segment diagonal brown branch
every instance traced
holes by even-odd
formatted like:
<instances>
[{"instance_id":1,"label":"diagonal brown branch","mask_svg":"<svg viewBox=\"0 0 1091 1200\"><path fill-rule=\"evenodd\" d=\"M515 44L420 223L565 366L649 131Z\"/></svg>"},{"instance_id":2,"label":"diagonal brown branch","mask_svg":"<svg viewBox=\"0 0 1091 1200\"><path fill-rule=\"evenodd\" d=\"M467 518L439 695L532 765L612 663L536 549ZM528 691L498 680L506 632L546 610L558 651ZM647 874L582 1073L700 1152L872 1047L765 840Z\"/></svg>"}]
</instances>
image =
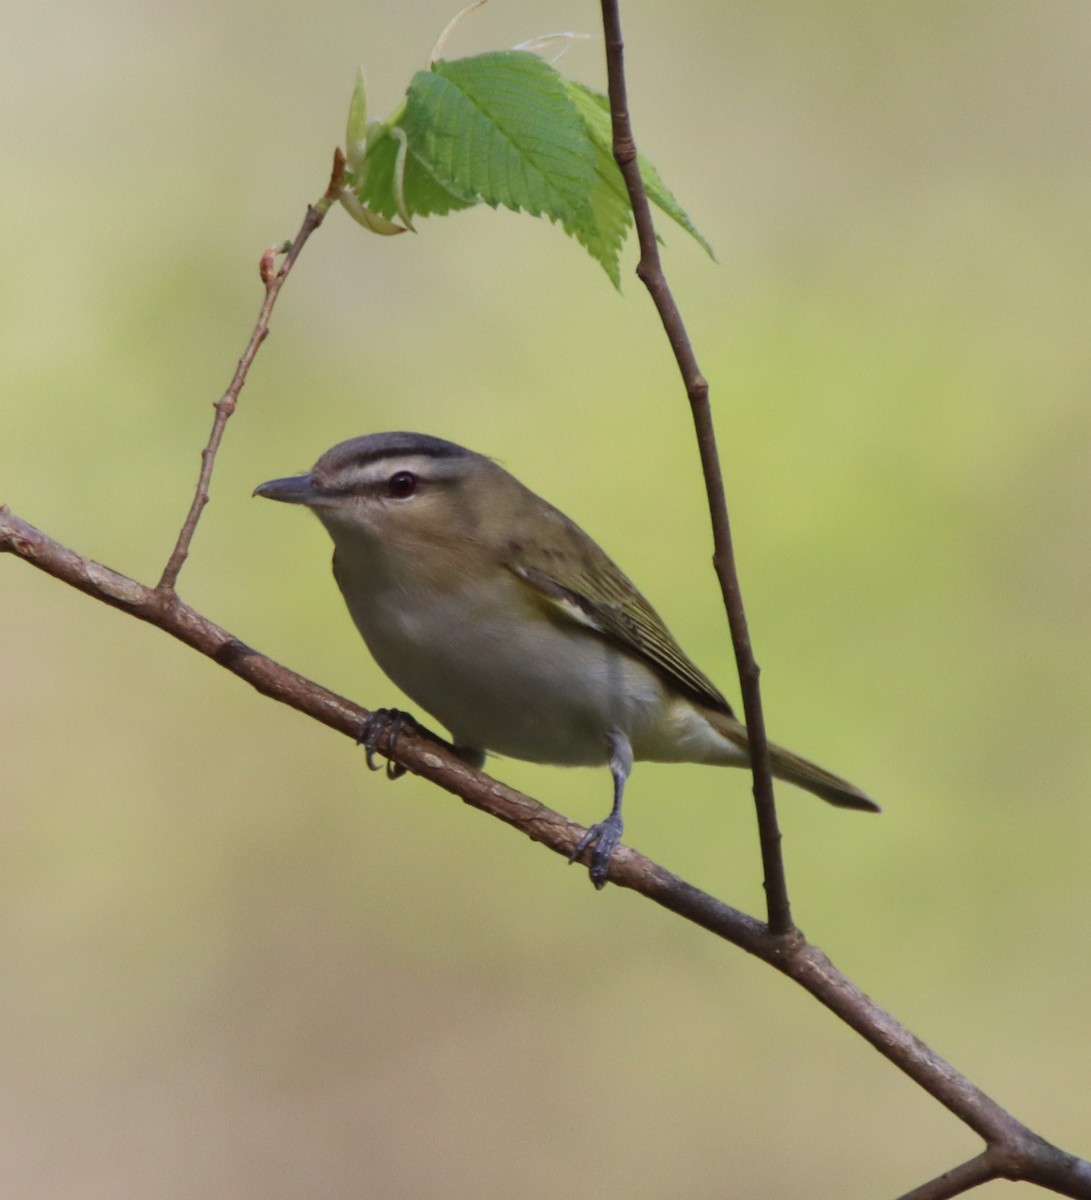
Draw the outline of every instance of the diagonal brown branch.
<instances>
[{"instance_id":1,"label":"diagonal brown branch","mask_svg":"<svg viewBox=\"0 0 1091 1200\"><path fill-rule=\"evenodd\" d=\"M689 399L705 482L714 542L713 561L726 609L739 676L750 749L769 928L776 934L787 934L793 929L775 802L759 682L760 671L752 649L738 575L706 379L701 372L686 329L663 270L651 211L640 172L628 108L621 26L617 0L601 0L615 156L629 194L640 250L637 272L653 299L677 362Z\"/></svg>"},{"instance_id":2,"label":"diagonal brown branch","mask_svg":"<svg viewBox=\"0 0 1091 1200\"><path fill-rule=\"evenodd\" d=\"M773 934L766 925L698 889L628 847L618 847L610 863L609 878L759 958L798 983L986 1141L985 1175L979 1159L941 1178L975 1183L987 1178L1023 1179L1078 1200L1091 1200L1091 1163L1059 1150L1029 1130L881 1008L795 929L787 936ZM171 594L166 594L83 557L0 507L0 553L10 553L98 600L153 625L209 657L265 695L290 706L354 739L368 711L264 656ZM556 811L468 766L440 739L425 731L400 734L393 747L385 735L378 748L413 771L567 858L585 830ZM966 1189L942 1190L938 1179L909 1196L936 1200Z\"/></svg>"}]
</instances>

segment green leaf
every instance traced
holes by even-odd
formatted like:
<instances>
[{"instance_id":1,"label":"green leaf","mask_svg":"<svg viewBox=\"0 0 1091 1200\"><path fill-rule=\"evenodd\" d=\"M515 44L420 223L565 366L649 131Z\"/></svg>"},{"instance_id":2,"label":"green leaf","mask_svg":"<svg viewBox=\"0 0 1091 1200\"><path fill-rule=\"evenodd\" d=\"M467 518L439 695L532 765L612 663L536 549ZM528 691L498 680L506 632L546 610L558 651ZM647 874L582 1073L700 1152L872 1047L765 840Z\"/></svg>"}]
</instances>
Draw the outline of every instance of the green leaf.
<instances>
[{"instance_id":1,"label":"green leaf","mask_svg":"<svg viewBox=\"0 0 1091 1200\"><path fill-rule=\"evenodd\" d=\"M358 72L347 121L345 154L348 168L353 171L357 171L362 167L367 149L367 115L366 82L362 67Z\"/></svg>"},{"instance_id":2,"label":"green leaf","mask_svg":"<svg viewBox=\"0 0 1091 1200\"><path fill-rule=\"evenodd\" d=\"M608 99L580 84L564 80L553 67L527 51L513 50L436 63L413 77L403 105L388 122L367 121L362 75L353 94L348 125L349 189L344 205L362 225L376 232L399 232L396 218L412 228L412 216L442 215L483 203L550 218L578 240L602 266L616 287L620 287L619 253L633 222L627 191L613 156ZM650 200L691 234L712 257L712 251L649 162L639 155L638 163Z\"/></svg>"},{"instance_id":3,"label":"green leaf","mask_svg":"<svg viewBox=\"0 0 1091 1200\"><path fill-rule=\"evenodd\" d=\"M581 120L558 73L527 51L506 51L435 64L432 71L418 73L410 84L403 126L415 151L437 180L457 196L472 196L494 207L499 205L559 220L571 233L592 223L588 193L594 178L594 157Z\"/></svg>"},{"instance_id":4,"label":"green leaf","mask_svg":"<svg viewBox=\"0 0 1091 1200\"><path fill-rule=\"evenodd\" d=\"M471 207L479 201L476 196L458 195L438 180L410 143L406 152L402 191L405 207L409 214L418 216L441 215ZM395 184L399 146L388 125L375 137L367 154L367 168L362 187L357 188L359 197L369 208L391 219L400 213Z\"/></svg>"},{"instance_id":5,"label":"green leaf","mask_svg":"<svg viewBox=\"0 0 1091 1200\"><path fill-rule=\"evenodd\" d=\"M606 156L613 168L610 176L628 206L627 190L613 154L613 136L609 102L608 98L574 81L566 81L566 88L585 122L588 135L594 143L599 153ZM697 229L660 177L656 169L643 154L638 153L638 166L649 200L690 234L715 262L715 255L709 243Z\"/></svg>"},{"instance_id":6,"label":"green leaf","mask_svg":"<svg viewBox=\"0 0 1091 1200\"><path fill-rule=\"evenodd\" d=\"M595 102L596 94L579 85L570 82L565 85L585 124L585 129L594 148L595 160L595 180L589 195L595 220L594 236L584 243L589 252L604 268L616 288L620 289L619 257L621 249L632 225L633 217L626 187L613 155L611 140L604 141L594 133L599 111Z\"/></svg>"},{"instance_id":7,"label":"green leaf","mask_svg":"<svg viewBox=\"0 0 1091 1200\"><path fill-rule=\"evenodd\" d=\"M339 197L342 207L362 226L370 232L384 236L391 236L405 232L408 228L393 221L362 204L356 194L350 188L344 188Z\"/></svg>"}]
</instances>

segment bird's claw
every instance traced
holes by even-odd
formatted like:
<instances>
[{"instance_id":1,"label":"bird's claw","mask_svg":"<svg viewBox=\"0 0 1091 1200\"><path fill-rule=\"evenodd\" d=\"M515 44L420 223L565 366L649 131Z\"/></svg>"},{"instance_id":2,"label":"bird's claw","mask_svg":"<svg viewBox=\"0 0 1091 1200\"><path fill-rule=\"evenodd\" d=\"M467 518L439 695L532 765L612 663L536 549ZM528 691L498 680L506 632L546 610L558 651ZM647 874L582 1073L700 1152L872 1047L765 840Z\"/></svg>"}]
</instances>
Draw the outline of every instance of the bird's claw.
<instances>
[{"instance_id":1,"label":"bird's claw","mask_svg":"<svg viewBox=\"0 0 1091 1200\"><path fill-rule=\"evenodd\" d=\"M407 773L408 768L389 757L395 750L398 738L402 732L417 730L417 723L410 715L399 710L390 708L380 708L370 713L362 722L356 741L364 747L367 767L373 771L385 769L388 780L395 780ZM375 756L379 751L378 743L385 735L387 739L386 764L375 762Z\"/></svg>"},{"instance_id":2,"label":"bird's claw","mask_svg":"<svg viewBox=\"0 0 1091 1200\"><path fill-rule=\"evenodd\" d=\"M598 891L606 885L611 857L622 836L623 826L620 816L612 814L604 820L590 827L574 848L569 857L570 864L581 858L585 850L592 849L589 871L591 882Z\"/></svg>"}]
</instances>

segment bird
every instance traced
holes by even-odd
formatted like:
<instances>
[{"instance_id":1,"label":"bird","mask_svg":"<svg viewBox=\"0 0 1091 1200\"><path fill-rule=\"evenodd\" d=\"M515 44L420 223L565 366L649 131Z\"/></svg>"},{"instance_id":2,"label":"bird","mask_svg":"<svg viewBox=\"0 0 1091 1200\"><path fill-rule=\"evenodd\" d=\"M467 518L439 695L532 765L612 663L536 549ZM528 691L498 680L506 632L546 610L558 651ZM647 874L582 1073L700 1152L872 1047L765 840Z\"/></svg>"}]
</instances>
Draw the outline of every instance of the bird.
<instances>
[{"instance_id":1,"label":"bird","mask_svg":"<svg viewBox=\"0 0 1091 1200\"><path fill-rule=\"evenodd\" d=\"M590 878L597 889L607 882L611 857L623 834L623 793L635 761L688 762L744 767L750 764L747 732L720 691L688 657L651 604L589 534L491 458L433 435L386 431L355 437L333 446L304 474L268 480L253 495L311 509L333 539L333 574L356 627L380 669L408 696L449 731L457 754L478 769L488 753L555 766L608 766L613 779L613 803L607 818L593 825L573 850L572 862L590 850ZM848 781L777 745L768 745L773 775L843 808L879 812L875 802ZM373 724L362 738L372 754L377 726ZM378 710L376 721L403 717L397 710Z\"/></svg>"}]
</instances>

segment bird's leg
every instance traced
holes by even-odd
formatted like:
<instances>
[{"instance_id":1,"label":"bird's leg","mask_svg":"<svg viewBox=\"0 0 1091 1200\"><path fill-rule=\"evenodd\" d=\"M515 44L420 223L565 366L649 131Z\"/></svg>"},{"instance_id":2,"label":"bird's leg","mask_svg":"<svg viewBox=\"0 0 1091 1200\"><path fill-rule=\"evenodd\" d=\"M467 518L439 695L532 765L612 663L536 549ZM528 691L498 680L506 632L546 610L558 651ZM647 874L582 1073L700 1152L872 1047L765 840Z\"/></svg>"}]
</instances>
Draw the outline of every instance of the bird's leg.
<instances>
[{"instance_id":1,"label":"bird's leg","mask_svg":"<svg viewBox=\"0 0 1091 1200\"><path fill-rule=\"evenodd\" d=\"M402 711L390 708L381 708L373 711L362 721L356 741L364 747L367 766L372 771L383 769L383 764L375 762L375 755L378 750L378 743L385 733L388 737L388 755L394 751L399 734L406 730L418 730L419 726L413 717ZM385 766L388 779L394 780L407 773L408 768L388 757Z\"/></svg>"},{"instance_id":2,"label":"bird's leg","mask_svg":"<svg viewBox=\"0 0 1091 1200\"><path fill-rule=\"evenodd\" d=\"M588 847L592 847L590 878L596 889L600 889L606 884L611 855L622 837L623 823L621 812L624 787L633 765L633 750L628 737L620 731L614 730L608 735L609 765L614 783L614 796L612 810L605 820L592 826L576 846L569 858L570 863L577 860Z\"/></svg>"}]
</instances>

